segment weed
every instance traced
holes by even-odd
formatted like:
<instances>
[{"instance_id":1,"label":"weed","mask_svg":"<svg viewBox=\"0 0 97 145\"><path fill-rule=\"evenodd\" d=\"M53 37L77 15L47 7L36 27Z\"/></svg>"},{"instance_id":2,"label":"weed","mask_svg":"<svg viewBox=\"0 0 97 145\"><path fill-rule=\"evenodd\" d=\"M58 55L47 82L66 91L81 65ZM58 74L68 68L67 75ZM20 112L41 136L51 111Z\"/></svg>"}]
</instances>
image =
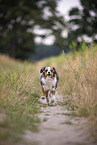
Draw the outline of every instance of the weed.
<instances>
[{"instance_id":1,"label":"weed","mask_svg":"<svg viewBox=\"0 0 97 145\"><path fill-rule=\"evenodd\" d=\"M46 122L47 120L47 118L45 118L44 117L43 122Z\"/></svg>"},{"instance_id":2,"label":"weed","mask_svg":"<svg viewBox=\"0 0 97 145\"><path fill-rule=\"evenodd\" d=\"M47 113L47 114L44 115L49 116L51 115Z\"/></svg>"},{"instance_id":3,"label":"weed","mask_svg":"<svg viewBox=\"0 0 97 145\"><path fill-rule=\"evenodd\" d=\"M60 123L64 125L65 124L71 125L74 124L70 121L68 119L67 121Z\"/></svg>"}]
</instances>

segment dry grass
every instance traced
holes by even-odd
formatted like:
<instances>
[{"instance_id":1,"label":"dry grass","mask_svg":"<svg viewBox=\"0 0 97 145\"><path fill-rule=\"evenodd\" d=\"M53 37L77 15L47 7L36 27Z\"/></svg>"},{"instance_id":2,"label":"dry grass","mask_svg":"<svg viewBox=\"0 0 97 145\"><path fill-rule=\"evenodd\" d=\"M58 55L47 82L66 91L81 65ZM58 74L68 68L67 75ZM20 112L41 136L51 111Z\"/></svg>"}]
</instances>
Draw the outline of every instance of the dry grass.
<instances>
[{"instance_id":1,"label":"dry grass","mask_svg":"<svg viewBox=\"0 0 97 145\"><path fill-rule=\"evenodd\" d=\"M75 111L77 111L76 115L81 116L86 116L97 122L97 45L93 45L93 44L87 47L85 44L81 47L84 47L80 52L76 52L67 54L63 54L59 57L53 57L49 59L44 60L38 63L38 67L48 66L52 66L56 68L58 72L60 79L58 87L59 95L60 93L63 97L59 103L62 105L66 105L67 107L67 109L71 109Z\"/></svg>"},{"instance_id":2,"label":"dry grass","mask_svg":"<svg viewBox=\"0 0 97 145\"><path fill-rule=\"evenodd\" d=\"M61 88L62 88L61 90L67 99L70 103L70 107L71 106L73 110L78 109L79 111L79 115L82 116L91 116L96 118L97 114L97 77L97 46L90 46L90 48L86 48L84 52L81 52L77 54L72 54L70 57L66 58L66 62L65 60L66 65L64 64L62 71L62 79L60 83ZM75 59L72 59L74 56L75 55ZM65 66L67 65L68 67Z\"/></svg>"}]
</instances>

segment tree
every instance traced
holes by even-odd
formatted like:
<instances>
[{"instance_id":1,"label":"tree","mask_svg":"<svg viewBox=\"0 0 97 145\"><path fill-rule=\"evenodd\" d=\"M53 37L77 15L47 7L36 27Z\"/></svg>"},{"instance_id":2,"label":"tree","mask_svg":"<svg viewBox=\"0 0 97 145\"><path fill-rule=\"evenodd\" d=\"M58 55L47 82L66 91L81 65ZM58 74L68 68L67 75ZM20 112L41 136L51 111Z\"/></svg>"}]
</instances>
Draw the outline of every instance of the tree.
<instances>
[{"instance_id":1,"label":"tree","mask_svg":"<svg viewBox=\"0 0 97 145\"><path fill-rule=\"evenodd\" d=\"M78 43L80 42L81 38L90 38L90 39L95 41L96 43L97 41L97 1L93 0L80 0L80 5L81 3L82 8L80 9L76 7L71 9L69 12L70 19L69 22L70 27L68 35L68 43L72 42L70 41L72 40Z\"/></svg>"},{"instance_id":2,"label":"tree","mask_svg":"<svg viewBox=\"0 0 97 145\"><path fill-rule=\"evenodd\" d=\"M36 35L33 31L35 28L35 26L39 26L42 29L51 30L50 36L52 33L56 38L54 31L59 29L62 29L62 25L64 25L64 21L56 9L57 5L57 0L0 0L0 52L6 54L10 55L12 57L17 58L24 59L28 58L31 53L34 52L35 52L35 39ZM57 24L60 24L59 28ZM41 37L46 37L42 35L41 35Z\"/></svg>"}]
</instances>

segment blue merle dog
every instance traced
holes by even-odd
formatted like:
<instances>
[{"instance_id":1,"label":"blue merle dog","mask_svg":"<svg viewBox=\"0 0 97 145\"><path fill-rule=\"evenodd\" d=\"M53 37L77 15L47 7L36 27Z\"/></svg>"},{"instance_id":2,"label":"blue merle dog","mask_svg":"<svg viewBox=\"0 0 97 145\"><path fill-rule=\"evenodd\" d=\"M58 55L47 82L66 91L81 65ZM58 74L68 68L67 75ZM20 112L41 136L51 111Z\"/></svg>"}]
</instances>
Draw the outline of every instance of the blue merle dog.
<instances>
[{"instance_id":1,"label":"blue merle dog","mask_svg":"<svg viewBox=\"0 0 97 145\"><path fill-rule=\"evenodd\" d=\"M42 69L41 67L40 73L42 73L40 80L40 82L42 90L42 99L44 99L46 95L47 104L48 103L49 105L49 94L51 97L51 104L54 104L55 102L55 92L58 84L59 78L58 74L57 73L55 68L53 67L43 67Z\"/></svg>"}]
</instances>

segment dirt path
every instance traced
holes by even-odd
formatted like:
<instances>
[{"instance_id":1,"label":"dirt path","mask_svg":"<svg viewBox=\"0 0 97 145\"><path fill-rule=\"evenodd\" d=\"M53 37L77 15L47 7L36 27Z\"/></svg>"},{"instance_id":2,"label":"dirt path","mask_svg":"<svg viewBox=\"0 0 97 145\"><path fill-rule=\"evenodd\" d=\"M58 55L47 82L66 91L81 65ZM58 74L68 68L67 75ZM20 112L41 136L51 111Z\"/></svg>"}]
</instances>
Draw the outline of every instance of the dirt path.
<instances>
[{"instance_id":1,"label":"dirt path","mask_svg":"<svg viewBox=\"0 0 97 145\"><path fill-rule=\"evenodd\" d=\"M39 126L39 131L38 133L34 133L28 130L26 130L24 136L23 136L25 141L29 143L31 143L31 145L96 145L96 143L94 143L94 140L87 126L87 121L82 117L83 118L68 116L63 114L68 112L65 107L60 106L56 104L56 106L51 106L43 107L41 108L43 112L43 113L38 114L38 117L40 117L41 123L40 128ZM42 102L42 103L46 103L44 99Z\"/></svg>"}]
</instances>

